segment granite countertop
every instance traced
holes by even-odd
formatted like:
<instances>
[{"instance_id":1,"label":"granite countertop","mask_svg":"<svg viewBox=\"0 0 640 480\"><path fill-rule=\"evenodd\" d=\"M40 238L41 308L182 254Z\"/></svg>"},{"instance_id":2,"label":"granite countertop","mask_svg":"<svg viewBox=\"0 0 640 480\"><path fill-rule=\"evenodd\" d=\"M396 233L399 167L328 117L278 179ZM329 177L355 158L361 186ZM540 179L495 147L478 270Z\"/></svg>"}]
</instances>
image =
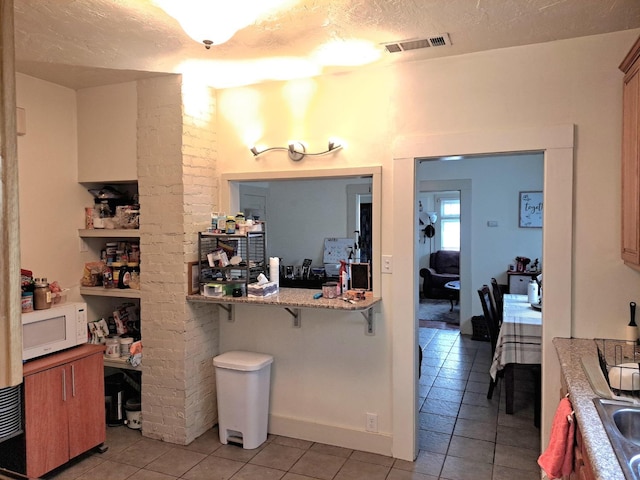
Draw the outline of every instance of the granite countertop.
<instances>
[{"instance_id":1,"label":"granite countertop","mask_svg":"<svg viewBox=\"0 0 640 480\"><path fill-rule=\"evenodd\" d=\"M199 295L187 295L187 301L210 303L225 304L235 304L258 305L286 307L301 308L313 308L343 310L360 311L369 309L382 300L378 297L374 297L368 291L365 299L351 302L346 301L341 298L329 299L322 297L318 299L313 298L315 294L320 293L320 290L310 289L286 288L280 288L277 294L272 295L265 297L234 297L230 296L214 297Z\"/></svg>"},{"instance_id":2,"label":"granite countertop","mask_svg":"<svg viewBox=\"0 0 640 480\"><path fill-rule=\"evenodd\" d=\"M607 480L626 478L617 459L593 402L593 398L597 396L594 392L582 367L581 358L587 356L597 356L597 348L593 339L576 339L554 338L553 343L556 349L569 394L582 435L588 456L591 462L596 479Z\"/></svg>"}]
</instances>

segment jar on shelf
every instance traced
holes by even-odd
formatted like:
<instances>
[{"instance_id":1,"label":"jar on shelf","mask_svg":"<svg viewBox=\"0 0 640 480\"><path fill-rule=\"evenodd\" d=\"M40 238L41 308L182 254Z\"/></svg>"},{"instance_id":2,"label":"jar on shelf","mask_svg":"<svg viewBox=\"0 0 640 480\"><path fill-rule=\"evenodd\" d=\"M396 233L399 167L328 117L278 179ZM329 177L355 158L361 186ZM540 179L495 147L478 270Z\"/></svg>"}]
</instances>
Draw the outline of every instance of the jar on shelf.
<instances>
[{"instance_id":1,"label":"jar on shelf","mask_svg":"<svg viewBox=\"0 0 640 480\"><path fill-rule=\"evenodd\" d=\"M121 268L123 264L120 262L114 262L111 264L112 274L113 286L117 288L118 287Z\"/></svg>"},{"instance_id":2,"label":"jar on shelf","mask_svg":"<svg viewBox=\"0 0 640 480\"><path fill-rule=\"evenodd\" d=\"M131 275L129 285L131 289L140 290L140 271L139 264L131 261L128 265L131 271Z\"/></svg>"},{"instance_id":3,"label":"jar on shelf","mask_svg":"<svg viewBox=\"0 0 640 480\"><path fill-rule=\"evenodd\" d=\"M228 234L234 234L236 229L236 222L234 217L232 216L228 216L226 222L226 229L225 233Z\"/></svg>"},{"instance_id":4,"label":"jar on shelf","mask_svg":"<svg viewBox=\"0 0 640 480\"><path fill-rule=\"evenodd\" d=\"M52 303L51 291L48 283L46 278L38 279L37 277L34 290L34 310L42 310L47 309L51 307Z\"/></svg>"}]
</instances>

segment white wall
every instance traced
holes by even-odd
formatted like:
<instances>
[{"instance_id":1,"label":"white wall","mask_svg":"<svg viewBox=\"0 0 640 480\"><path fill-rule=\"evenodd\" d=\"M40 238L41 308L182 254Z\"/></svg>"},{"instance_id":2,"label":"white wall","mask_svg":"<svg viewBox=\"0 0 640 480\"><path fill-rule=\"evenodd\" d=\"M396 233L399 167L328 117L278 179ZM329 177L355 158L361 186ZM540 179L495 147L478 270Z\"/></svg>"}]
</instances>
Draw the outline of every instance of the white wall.
<instances>
[{"instance_id":1,"label":"white wall","mask_svg":"<svg viewBox=\"0 0 640 480\"><path fill-rule=\"evenodd\" d=\"M566 225L574 234L573 298L566 298L573 310L571 334L584 337L622 335L628 300L635 299L640 285L640 276L622 264L619 256L621 73L617 66L639 34L637 30L400 65L386 69L371 69L351 74L313 79L314 93L304 104L303 122L288 110L284 94L286 84L271 84L220 93L220 133L228 141L221 145L219 167L222 172L253 172L257 167L243 140L251 124L256 127L264 144L280 144L305 132L309 141L336 135L348 140L348 147L318 164L314 159L293 164L284 156L272 156L259 169L273 171L372 165L382 165L382 255L394 252L393 238L401 227L393 222L394 200L399 198L394 190L393 143L398 137L520 129L575 123L578 141L575 160L574 225ZM332 413L337 418L348 412L349 428L362 429L362 406L367 400L379 414L381 431L390 432L391 416L402 418L391 401L392 380L388 370L369 369L368 339L347 331L347 325L331 325L332 332L349 338L348 345L306 341L305 355L321 358L323 354L357 367L359 382L339 394L350 400ZM382 276L383 304L373 358L398 358L392 348L390 332L415 319L395 316L390 294L394 285L406 285L405 271ZM282 358L290 358L290 344L284 340L290 327L288 321L274 327L269 338L260 338L247 327L257 325L258 319L246 318L244 343L251 343ZM232 109L234 94L251 95L261 107L240 122ZM313 387L316 394L305 396L306 412L315 412L334 384L318 381ZM223 350L236 346L228 330L239 327L235 325L222 328ZM299 406L293 398L279 406L284 411L297 411ZM359 389L361 382L373 386L374 400ZM394 370L411 375L412 369L406 364ZM317 420L314 413L305 413L305 420ZM412 251L402 251L396 255L412 255ZM304 365L296 374L304 376Z\"/></svg>"},{"instance_id":2,"label":"white wall","mask_svg":"<svg viewBox=\"0 0 640 480\"><path fill-rule=\"evenodd\" d=\"M77 299L77 290L83 267L79 252L78 228L84 228L84 205L91 205L90 195L77 181L77 128L76 95L73 90L21 74L16 74L17 104L26 110L26 135L18 137L21 262L22 268L32 270L35 277L47 277L49 282L57 280L63 288L73 288Z\"/></svg>"},{"instance_id":3,"label":"white wall","mask_svg":"<svg viewBox=\"0 0 640 480\"><path fill-rule=\"evenodd\" d=\"M276 256L282 258L281 265L301 265L304 258L311 258L313 266L323 266L323 257L324 239L328 237L347 238L354 238L353 232L347 231L347 185L366 183L370 184L371 180L351 178L353 179L307 180L287 180L268 183L267 212L268 221L267 226L268 237L267 248L267 257Z\"/></svg>"}]
</instances>

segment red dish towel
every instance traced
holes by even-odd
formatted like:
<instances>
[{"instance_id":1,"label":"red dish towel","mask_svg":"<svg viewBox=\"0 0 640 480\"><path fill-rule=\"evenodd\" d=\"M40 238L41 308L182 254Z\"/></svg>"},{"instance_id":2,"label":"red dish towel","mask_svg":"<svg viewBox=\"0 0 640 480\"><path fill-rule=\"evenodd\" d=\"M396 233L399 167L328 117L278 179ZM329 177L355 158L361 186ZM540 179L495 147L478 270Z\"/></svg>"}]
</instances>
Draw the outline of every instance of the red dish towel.
<instances>
[{"instance_id":1,"label":"red dish towel","mask_svg":"<svg viewBox=\"0 0 640 480\"><path fill-rule=\"evenodd\" d=\"M560 401L554 417L549 443L546 450L542 453L538 459L538 464L545 472L550 480L569 476L573 469L573 451L575 432L575 428L573 416L573 409L569 399L566 397Z\"/></svg>"}]
</instances>

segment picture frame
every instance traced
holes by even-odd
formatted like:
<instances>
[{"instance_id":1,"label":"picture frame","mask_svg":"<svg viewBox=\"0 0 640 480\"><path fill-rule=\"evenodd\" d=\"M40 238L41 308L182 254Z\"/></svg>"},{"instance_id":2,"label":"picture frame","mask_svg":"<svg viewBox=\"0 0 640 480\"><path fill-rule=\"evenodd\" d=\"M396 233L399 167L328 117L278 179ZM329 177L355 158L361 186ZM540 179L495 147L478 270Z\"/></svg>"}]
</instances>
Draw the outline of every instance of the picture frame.
<instances>
[{"instance_id":1,"label":"picture frame","mask_svg":"<svg viewBox=\"0 0 640 480\"><path fill-rule=\"evenodd\" d=\"M358 291L371 291L370 276L370 263L349 263L350 289Z\"/></svg>"},{"instance_id":2,"label":"picture frame","mask_svg":"<svg viewBox=\"0 0 640 480\"><path fill-rule=\"evenodd\" d=\"M521 191L519 194L519 228L542 228L543 216L543 191Z\"/></svg>"},{"instance_id":3,"label":"picture frame","mask_svg":"<svg viewBox=\"0 0 640 480\"><path fill-rule=\"evenodd\" d=\"M188 278L187 295L196 295L200 293L199 276L199 261L189 262L187 271L188 273Z\"/></svg>"}]
</instances>

